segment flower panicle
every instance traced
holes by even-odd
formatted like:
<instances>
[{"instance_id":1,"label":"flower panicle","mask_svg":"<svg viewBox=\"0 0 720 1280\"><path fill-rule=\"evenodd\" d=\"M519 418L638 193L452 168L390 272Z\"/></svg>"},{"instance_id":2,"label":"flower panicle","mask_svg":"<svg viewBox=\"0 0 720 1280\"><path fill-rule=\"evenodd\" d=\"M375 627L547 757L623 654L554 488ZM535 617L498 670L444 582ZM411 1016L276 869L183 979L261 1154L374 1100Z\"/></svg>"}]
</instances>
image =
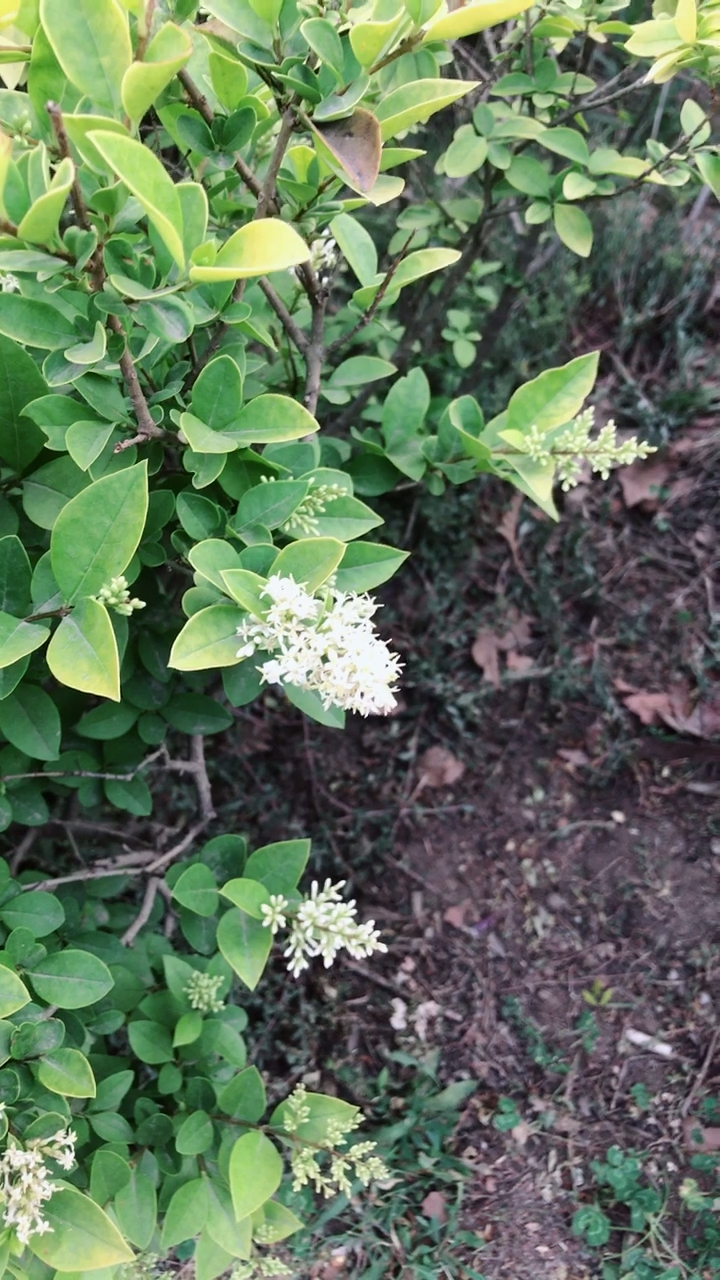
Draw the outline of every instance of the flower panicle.
<instances>
[{"instance_id":1,"label":"flower panicle","mask_svg":"<svg viewBox=\"0 0 720 1280\"><path fill-rule=\"evenodd\" d=\"M5 1227L14 1229L18 1242L25 1246L33 1235L41 1235L53 1230L43 1213L43 1205L56 1191L47 1162L54 1161L65 1173L71 1169L75 1161L76 1134L71 1130L60 1130L50 1137L29 1140L24 1147L11 1138L0 1160L0 1193L3 1199L2 1212Z\"/></svg>"},{"instance_id":2,"label":"flower panicle","mask_svg":"<svg viewBox=\"0 0 720 1280\"><path fill-rule=\"evenodd\" d=\"M324 600L312 595L290 575L284 577L276 574L270 577L261 595L270 601L264 619L248 618L237 628L241 643L236 656L249 659L258 650L271 654L258 668L265 683L289 684L318 693L326 710L332 705L364 715L389 713L396 704L395 691L401 668L399 656L392 652L378 634L371 619L379 606L369 595L344 592L331 587L326 590Z\"/></svg>"},{"instance_id":3,"label":"flower panicle","mask_svg":"<svg viewBox=\"0 0 720 1280\"><path fill-rule=\"evenodd\" d=\"M557 477L564 492L575 487L581 478L583 462L587 462L592 470L606 480L614 467L628 465L638 459L643 459L656 451L654 447L633 437L618 445L616 424L612 419L592 438L595 412L593 407L589 407L578 415L563 432L552 440L548 440L548 433L533 425L525 436L524 443L525 450L534 461L544 465L555 462L557 469Z\"/></svg>"},{"instance_id":4,"label":"flower panicle","mask_svg":"<svg viewBox=\"0 0 720 1280\"><path fill-rule=\"evenodd\" d=\"M294 908L284 895L272 895L269 902L261 906L262 922L274 934L290 925L290 933L284 955L288 960L288 969L295 978L309 966L309 959L321 956L326 968L330 967L341 950L345 950L355 959L364 959L376 952L383 952L387 950L372 920L361 923L356 920L357 907L354 900L344 901L340 892L346 882L333 884L328 878L321 890L317 881L312 882L310 893Z\"/></svg>"}]
</instances>

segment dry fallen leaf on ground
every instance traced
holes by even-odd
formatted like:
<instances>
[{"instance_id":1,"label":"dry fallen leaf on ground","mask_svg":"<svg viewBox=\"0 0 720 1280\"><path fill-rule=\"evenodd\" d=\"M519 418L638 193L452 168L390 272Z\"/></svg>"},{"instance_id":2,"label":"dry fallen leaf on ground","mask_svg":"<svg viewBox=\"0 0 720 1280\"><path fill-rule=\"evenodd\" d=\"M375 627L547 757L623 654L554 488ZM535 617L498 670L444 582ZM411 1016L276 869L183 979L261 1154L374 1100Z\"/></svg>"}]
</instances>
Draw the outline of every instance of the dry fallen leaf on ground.
<instances>
[{"instance_id":1,"label":"dry fallen leaf on ground","mask_svg":"<svg viewBox=\"0 0 720 1280\"><path fill-rule=\"evenodd\" d=\"M421 1206L421 1210L424 1216L434 1219L440 1223L445 1223L447 1220L447 1212L445 1198L441 1192L434 1190L428 1193L423 1200Z\"/></svg>"},{"instance_id":2,"label":"dry fallen leaf on ground","mask_svg":"<svg viewBox=\"0 0 720 1280\"><path fill-rule=\"evenodd\" d=\"M720 1150L720 1127L702 1125L698 1120L691 1118L686 1118L683 1124L684 1137L686 1145L696 1152L715 1152Z\"/></svg>"},{"instance_id":3,"label":"dry fallen leaf on ground","mask_svg":"<svg viewBox=\"0 0 720 1280\"><path fill-rule=\"evenodd\" d=\"M486 680L497 688L500 684L500 675L499 652L507 653L506 661L508 669L516 671L528 670L532 665L532 660L520 657L517 651L525 647L532 642L531 628L532 617L512 608L508 610L505 631L500 635L488 628L483 628L477 634L471 653L474 661L481 669Z\"/></svg>"},{"instance_id":4,"label":"dry fallen leaf on ground","mask_svg":"<svg viewBox=\"0 0 720 1280\"><path fill-rule=\"evenodd\" d=\"M469 900L465 900L460 904L451 906L446 909L443 915L443 921L456 928L461 929L465 927L465 917L467 912L472 905Z\"/></svg>"},{"instance_id":5,"label":"dry fallen leaf on ground","mask_svg":"<svg viewBox=\"0 0 720 1280\"><path fill-rule=\"evenodd\" d=\"M507 670L517 672L524 672L530 670L533 666L533 659L526 655L521 655L514 649L507 651L506 662Z\"/></svg>"},{"instance_id":6,"label":"dry fallen leaf on ground","mask_svg":"<svg viewBox=\"0 0 720 1280\"><path fill-rule=\"evenodd\" d=\"M418 762L419 779L415 794L423 787L428 786L434 788L439 788L452 785L462 777L465 771L465 765L452 754L447 748L437 745L427 749L420 758Z\"/></svg>"},{"instance_id":7,"label":"dry fallen leaf on ground","mask_svg":"<svg viewBox=\"0 0 720 1280\"><path fill-rule=\"evenodd\" d=\"M678 732L705 739L720 733L720 690L710 692L707 698L698 700L692 707L685 689L667 693L655 693L639 690L629 693L623 699L624 705L639 718L644 725L664 724Z\"/></svg>"},{"instance_id":8,"label":"dry fallen leaf on ground","mask_svg":"<svg viewBox=\"0 0 720 1280\"><path fill-rule=\"evenodd\" d=\"M666 462L654 459L650 461L639 460L628 466L619 468L617 472L626 507L631 508L642 504L645 510L656 510L659 504L659 491L670 476L670 469Z\"/></svg>"},{"instance_id":9,"label":"dry fallen leaf on ground","mask_svg":"<svg viewBox=\"0 0 720 1280\"><path fill-rule=\"evenodd\" d=\"M477 635L471 651L473 660L482 670L484 679L498 688L500 684L499 653L499 645L498 638L494 632L488 629L482 629Z\"/></svg>"}]
</instances>

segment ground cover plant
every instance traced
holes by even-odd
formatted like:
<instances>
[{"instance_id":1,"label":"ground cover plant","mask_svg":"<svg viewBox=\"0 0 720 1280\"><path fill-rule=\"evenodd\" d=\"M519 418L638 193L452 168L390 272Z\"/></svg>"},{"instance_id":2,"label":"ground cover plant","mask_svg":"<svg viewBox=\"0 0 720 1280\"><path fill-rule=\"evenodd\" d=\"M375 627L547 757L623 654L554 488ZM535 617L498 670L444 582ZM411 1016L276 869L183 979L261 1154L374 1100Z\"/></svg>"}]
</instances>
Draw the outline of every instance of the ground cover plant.
<instances>
[{"instance_id":1,"label":"ground cover plant","mask_svg":"<svg viewBox=\"0 0 720 1280\"><path fill-rule=\"evenodd\" d=\"M207 736L232 732L267 686L321 726L342 728L346 712L381 715L394 709L402 663L375 627L373 592L401 567L407 552L364 537L384 523L370 503L421 485L432 495L494 475L556 517L554 490L647 456L651 445L618 437L611 418L595 429L591 405L599 352L591 348L514 386L490 421L470 389L455 396L455 373L487 358L479 328L486 310L500 327L536 250L562 244L581 259L592 251L592 207L639 186L718 190L705 93L717 67L718 5L682 0L674 15L614 17L615 7L473 3L449 12L431 1L339 9L259 0L195 3L23 0L1 5L0 216L0 702L2 821L15 856L1 864L3 949L0 973L3 1222L0 1263L13 1277L132 1276L138 1258L192 1259L198 1280L278 1274L285 1264L271 1249L299 1227L288 1188L349 1193L387 1174L373 1142L353 1139L359 1108L296 1083L270 1110L259 1071L247 1063L240 989L255 990L279 936L291 978L345 949L358 963L387 947L372 921L360 922L340 880L319 878L300 888L310 850L306 838L278 838L253 849L217 817L205 757ZM608 105L678 77L671 115L639 124L638 136L601 116ZM54 821L65 834L66 858L28 869L34 832ZM143 847L98 850L97 839L122 845L127 817L146 820ZM508 224L517 242L502 262L483 259L497 226ZM93 865L72 865L79 830L94 837ZM167 797L168 778L189 777L195 798ZM449 137L424 128L455 104ZM410 164L408 184L390 171ZM463 75L441 73L455 57Z\"/></svg>"}]
</instances>

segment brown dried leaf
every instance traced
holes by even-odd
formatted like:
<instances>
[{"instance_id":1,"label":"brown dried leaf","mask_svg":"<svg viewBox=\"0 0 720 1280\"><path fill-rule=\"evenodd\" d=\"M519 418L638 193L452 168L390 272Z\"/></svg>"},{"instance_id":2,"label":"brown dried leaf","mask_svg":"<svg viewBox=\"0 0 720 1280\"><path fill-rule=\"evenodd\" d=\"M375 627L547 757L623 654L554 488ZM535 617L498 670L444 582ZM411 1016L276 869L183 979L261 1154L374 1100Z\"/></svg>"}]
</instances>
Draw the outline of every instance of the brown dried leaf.
<instances>
[{"instance_id":1,"label":"brown dried leaf","mask_svg":"<svg viewBox=\"0 0 720 1280\"><path fill-rule=\"evenodd\" d=\"M532 616L523 614L513 618L508 629L498 641L499 648L503 650L514 648L523 648L532 642L531 630Z\"/></svg>"},{"instance_id":2,"label":"brown dried leaf","mask_svg":"<svg viewBox=\"0 0 720 1280\"><path fill-rule=\"evenodd\" d=\"M441 1192L433 1190L426 1195L421 1205L421 1210L425 1217L434 1219L442 1224L446 1222L448 1218L445 1198Z\"/></svg>"},{"instance_id":3,"label":"brown dried leaf","mask_svg":"<svg viewBox=\"0 0 720 1280\"><path fill-rule=\"evenodd\" d=\"M665 462L655 459L650 461L640 459L628 466L619 468L618 475L626 507L630 508L643 504L643 508L648 511L656 510L659 504L658 493L670 475L670 469Z\"/></svg>"},{"instance_id":4,"label":"brown dried leaf","mask_svg":"<svg viewBox=\"0 0 720 1280\"><path fill-rule=\"evenodd\" d=\"M626 707L632 712L637 715L643 724L648 726L656 724L663 718L663 712L669 713L671 709L671 701L669 695L665 693L652 693L644 691L638 691L626 696L623 700Z\"/></svg>"},{"instance_id":5,"label":"brown dried leaf","mask_svg":"<svg viewBox=\"0 0 720 1280\"><path fill-rule=\"evenodd\" d=\"M335 162L334 169L339 165L342 172L347 175L353 188L363 193L370 191L378 178L382 146L380 126L375 116L365 108L356 108L350 117L321 126L312 126L314 132Z\"/></svg>"},{"instance_id":6,"label":"brown dried leaf","mask_svg":"<svg viewBox=\"0 0 720 1280\"><path fill-rule=\"evenodd\" d=\"M420 786L429 786L433 788L438 788L452 785L462 777L465 771L465 765L446 748L438 745L428 748L418 760L419 776L418 790Z\"/></svg>"},{"instance_id":7,"label":"brown dried leaf","mask_svg":"<svg viewBox=\"0 0 720 1280\"><path fill-rule=\"evenodd\" d=\"M524 672L529 670L534 666L533 659L526 655L519 655L516 650L512 649L507 652L506 659L507 669L511 671L520 672Z\"/></svg>"},{"instance_id":8,"label":"brown dried leaf","mask_svg":"<svg viewBox=\"0 0 720 1280\"><path fill-rule=\"evenodd\" d=\"M583 750L560 748L557 752L558 756L572 766L585 766L590 765L591 761L587 754Z\"/></svg>"},{"instance_id":9,"label":"brown dried leaf","mask_svg":"<svg viewBox=\"0 0 720 1280\"><path fill-rule=\"evenodd\" d=\"M670 693L652 693L645 691L636 691L623 699L625 706L640 718L641 722L646 725L662 723L678 732L704 739L711 738L720 732L720 690L705 700L698 700L694 706L690 706L685 690L679 689Z\"/></svg>"},{"instance_id":10,"label":"brown dried leaf","mask_svg":"<svg viewBox=\"0 0 720 1280\"><path fill-rule=\"evenodd\" d=\"M461 904L448 907L443 915L443 920L454 927L460 929L465 928L465 917L471 905L470 900L465 900Z\"/></svg>"},{"instance_id":11,"label":"brown dried leaf","mask_svg":"<svg viewBox=\"0 0 720 1280\"><path fill-rule=\"evenodd\" d=\"M498 652L499 648L498 638L492 630L482 629L477 635L471 651L473 660L482 670L484 679L498 688L500 684L500 676Z\"/></svg>"}]
</instances>

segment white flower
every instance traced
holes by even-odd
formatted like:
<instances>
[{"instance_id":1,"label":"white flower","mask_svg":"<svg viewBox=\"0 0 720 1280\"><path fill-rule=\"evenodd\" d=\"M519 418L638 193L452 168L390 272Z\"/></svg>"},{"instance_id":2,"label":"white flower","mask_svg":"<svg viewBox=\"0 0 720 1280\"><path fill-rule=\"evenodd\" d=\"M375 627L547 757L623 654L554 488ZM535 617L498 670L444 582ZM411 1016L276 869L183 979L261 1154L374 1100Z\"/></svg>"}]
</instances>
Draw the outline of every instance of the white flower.
<instances>
[{"instance_id":1,"label":"white flower","mask_svg":"<svg viewBox=\"0 0 720 1280\"><path fill-rule=\"evenodd\" d=\"M290 576L272 575L262 593L271 603L264 620L248 619L237 629L242 643L237 656L246 659L258 648L274 655L258 668L265 683L289 684L318 692L326 709L332 705L363 714L387 714L396 704L394 690L401 668L399 656L391 651L377 633L372 618L378 606L370 596L329 589L324 602L311 595Z\"/></svg>"},{"instance_id":2,"label":"white flower","mask_svg":"<svg viewBox=\"0 0 720 1280\"><path fill-rule=\"evenodd\" d=\"M127 579L122 575L112 579L101 587L95 599L100 603L124 616L129 616L136 610L146 607L144 602L137 598L131 598Z\"/></svg>"},{"instance_id":3,"label":"white flower","mask_svg":"<svg viewBox=\"0 0 720 1280\"><path fill-rule=\"evenodd\" d=\"M57 1188L51 1181L46 1161L52 1158L66 1172L73 1166L76 1136L72 1131L60 1130L52 1138L31 1140L25 1149L18 1145L9 1145L0 1159L0 1193L3 1199L2 1211L5 1227L14 1228L19 1244L26 1245L32 1235L43 1234L53 1229L42 1215L42 1204L51 1198Z\"/></svg>"},{"instance_id":4,"label":"white flower","mask_svg":"<svg viewBox=\"0 0 720 1280\"><path fill-rule=\"evenodd\" d=\"M218 1013L224 1006L224 1002L218 994L223 982L222 976L215 976L197 971L189 977L183 990L192 1008L202 1013Z\"/></svg>"},{"instance_id":5,"label":"white flower","mask_svg":"<svg viewBox=\"0 0 720 1280\"><path fill-rule=\"evenodd\" d=\"M356 919L356 905L354 900L343 902L340 892L345 882L333 885L328 878L321 890L316 880L312 882L310 895L301 901L291 918L289 942L283 954L288 958L288 969L295 978L309 966L309 958L321 956L326 968L331 966L340 950L346 950L353 958L363 959L378 951L387 951L372 920L361 924ZM279 903L262 906L263 924L274 932L286 926L285 913L290 911L289 903L280 896Z\"/></svg>"},{"instance_id":6,"label":"white flower","mask_svg":"<svg viewBox=\"0 0 720 1280\"><path fill-rule=\"evenodd\" d=\"M14 292L19 291L20 285L16 276L9 272L0 272L0 292Z\"/></svg>"},{"instance_id":7,"label":"white flower","mask_svg":"<svg viewBox=\"0 0 720 1280\"><path fill-rule=\"evenodd\" d=\"M262 904L260 908L263 926L270 928L272 935L276 934L279 929L286 927L287 922L285 914L289 906L288 900L282 895L271 894L269 904Z\"/></svg>"}]
</instances>

